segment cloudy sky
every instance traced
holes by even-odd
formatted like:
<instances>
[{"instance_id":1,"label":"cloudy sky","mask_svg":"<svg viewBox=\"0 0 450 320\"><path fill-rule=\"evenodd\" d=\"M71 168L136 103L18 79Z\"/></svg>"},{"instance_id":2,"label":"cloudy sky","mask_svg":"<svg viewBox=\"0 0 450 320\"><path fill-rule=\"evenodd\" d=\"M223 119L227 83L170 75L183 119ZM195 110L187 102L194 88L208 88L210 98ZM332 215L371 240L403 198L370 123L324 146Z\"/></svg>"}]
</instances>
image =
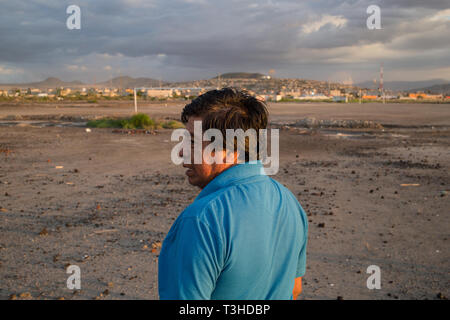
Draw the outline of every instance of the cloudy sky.
<instances>
[{"instance_id":1,"label":"cloudy sky","mask_svg":"<svg viewBox=\"0 0 450 320\"><path fill-rule=\"evenodd\" d=\"M211 78L219 73L243 71L267 73L273 68L275 77L295 77L321 80L357 82L374 79L378 75L380 64L384 64L385 80L423 80L440 78L450 80L450 2L446 0L260 0L17 0L0 0L0 83L38 81L53 75L64 80L102 81L121 74L136 77L150 77L170 81ZM70 4L81 8L81 30L69 30L65 24L69 15L65 11ZM366 22L369 16L367 9L372 4L381 8L381 30L368 30Z\"/></svg>"}]
</instances>

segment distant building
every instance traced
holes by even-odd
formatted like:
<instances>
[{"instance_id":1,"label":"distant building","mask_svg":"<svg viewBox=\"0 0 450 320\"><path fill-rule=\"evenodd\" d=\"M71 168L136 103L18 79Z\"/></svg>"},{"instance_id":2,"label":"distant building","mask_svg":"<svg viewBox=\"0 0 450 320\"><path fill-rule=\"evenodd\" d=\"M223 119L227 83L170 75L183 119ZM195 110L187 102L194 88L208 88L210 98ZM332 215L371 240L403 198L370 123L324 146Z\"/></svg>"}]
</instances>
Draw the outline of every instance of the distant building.
<instances>
[{"instance_id":1,"label":"distant building","mask_svg":"<svg viewBox=\"0 0 450 320\"><path fill-rule=\"evenodd\" d=\"M420 93L410 93L409 96L410 99L414 99L415 100L420 99L435 100L439 100L443 99L443 95L432 94Z\"/></svg>"},{"instance_id":2,"label":"distant building","mask_svg":"<svg viewBox=\"0 0 450 320\"><path fill-rule=\"evenodd\" d=\"M413 100L420 99L424 99L426 95L427 94L421 93L409 93L408 97L411 99L415 99Z\"/></svg>"},{"instance_id":3,"label":"distant building","mask_svg":"<svg viewBox=\"0 0 450 320\"><path fill-rule=\"evenodd\" d=\"M376 95L364 95L363 94L362 99L367 100L377 100L378 98L378 96Z\"/></svg>"},{"instance_id":4,"label":"distant building","mask_svg":"<svg viewBox=\"0 0 450 320\"><path fill-rule=\"evenodd\" d=\"M274 96L274 101L281 101L283 98L283 96L279 94L275 95Z\"/></svg>"},{"instance_id":5,"label":"distant building","mask_svg":"<svg viewBox=\"0 0 450 320\"><path fill-rule=\"evenodd\" d=\"M303 95L300 97L297 98L300 100L330 100L330 97L326 96L322 94L312 94L310 95Z\"/></svg>"},{"instance_id":6,"label":"distant building","mask_svg":"<svg viewBox=\"0 0 450 320\"><path fill-rule=\"evenodd\" d=\"M60 91L60 95L62 96L66 96L70 94L71 93L71 89L69 88L65 88L61 90Z\"/></svg>"},{"instance_id":7,"label":"distant building","mask_svg":"<svg viewBox=\"0 0 450 320\"><path fill-rule=\"evenodd\" d=\"M348 101L347 96L345 96L339 95L341 96L336 95L334 96L332 96L332 101L335 102L346 102Z\"/></svg>"},{"instance_id":8,"label":"distant building","mask_svg":"<svg viewBox=\"0 0 450 320\"><path fill-rule=\"evenodd\" d=\"M291 90L293 91L289 91L285 92L286 95L291 97L295 99L296 98L300 97L302 95L302 91L300 90Z\"/></svg>"},{"instance_id":9,"label":"distant building","mask_svg":"<svg viewBox=\"0 0 450 320\"><path fill-rule=\"evenodd\" d=\"M335 89L330 91L330 96L334 97L338 97L342 96L342 94L341 90Z\"/></svg>"},{"instance_id":10,"label":"distant building","mask_svg":"<svg viewBox=\"0 0 450 320\"><path fill-rule=\"evenodd\" d=\"M172 97L173 95L173 90L171 89L147 89L145 92L145 93L148 97L165 98Z\"/></svg>"}]
</instances>

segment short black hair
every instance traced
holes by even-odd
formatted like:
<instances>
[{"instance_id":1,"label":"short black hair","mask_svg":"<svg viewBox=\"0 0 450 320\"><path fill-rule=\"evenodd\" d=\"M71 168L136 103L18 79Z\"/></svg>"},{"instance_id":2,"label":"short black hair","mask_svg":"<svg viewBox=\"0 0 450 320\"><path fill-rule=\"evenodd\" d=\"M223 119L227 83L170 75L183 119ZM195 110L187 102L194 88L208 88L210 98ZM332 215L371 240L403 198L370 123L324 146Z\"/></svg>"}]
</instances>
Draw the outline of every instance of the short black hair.
<instances>
[{"instance_id":1,"label":"short black hair","mask_svg":"<svg viewBox=\"0 0 450 320\"><path fill-rule=\"evenodd\" d=\"M190 103L185 106L181 115L181 119L183 123L187 123L190 116L202 117L202 127L203 131L214 128L220 130L224 138L224 147L226 144L226 129L241 129L245 131L249 129L255 129L257 134L257 144L259 149L259 130L267 128L268 122L268 112L265 102L258 99L247 92L247 91L229 87L218 90L211 90L197 97ZM246 142L245 151L247 162L249 157L248 142Z\"/></svg>"}]
</instances>

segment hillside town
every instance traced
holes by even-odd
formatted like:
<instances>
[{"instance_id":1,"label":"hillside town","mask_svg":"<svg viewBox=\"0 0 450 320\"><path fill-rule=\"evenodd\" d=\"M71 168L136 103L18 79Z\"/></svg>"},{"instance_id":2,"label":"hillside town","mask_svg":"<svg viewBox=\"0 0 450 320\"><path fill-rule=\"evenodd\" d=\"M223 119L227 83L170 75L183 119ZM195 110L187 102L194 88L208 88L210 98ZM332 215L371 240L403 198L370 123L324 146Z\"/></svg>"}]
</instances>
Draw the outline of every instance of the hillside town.
<instances>
[{"instance_id":1,"label":"hillside town","mask_svg":"<svg viewBox=\"0 0 450 320\"><path fill-rule=\"evenodd\" d=\"M450 92L437 94L428 92L393 91L388 88L382 89L375 84L370 88L359 87L351 84L335 83L313 80L283 78L274 78L269 75L241 73L232 73L205 80L181 82L164 82L146 78L139 78L144 80L139 81L129 77L119 77L102 83L89 85L76 81L67 83L55 78L49 78L41 82L26 84L0 85L0 97L5 98L55 100L60 101L66 99L88 100L105 98L106 99L132 99L135 95L138 99L159 100L191 99L209 90L224 87L235 87L247 90L251 94L264 101L279 102L291 102L312 101L337 102L400 101L404 102L413 101L419 102L423 101L450 102Z\"/></svg>"}]
</instances>

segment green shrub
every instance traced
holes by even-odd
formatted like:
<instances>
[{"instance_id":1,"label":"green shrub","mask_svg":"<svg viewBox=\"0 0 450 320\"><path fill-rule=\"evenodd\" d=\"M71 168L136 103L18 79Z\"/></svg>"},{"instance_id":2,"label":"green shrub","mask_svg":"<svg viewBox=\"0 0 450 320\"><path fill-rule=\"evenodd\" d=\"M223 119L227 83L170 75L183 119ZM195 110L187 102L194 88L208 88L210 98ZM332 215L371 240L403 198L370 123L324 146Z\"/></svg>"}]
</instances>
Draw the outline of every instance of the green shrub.
<instances>
[{"instance_id":1,"label":"green shrub","mask_svg":"<svg viewBox=\"0 0 450 320\"><path fill-rule=\"evenodd\" d=\"M112 128L135 129L154 129L157 125L155 121L145 114L136 114L130 118L122 119L115 119L107 118L95 120L91 120L87 122L87 127L102 128Z\"/></svg>"},{"instance_id":2,"label":"green shrub","mask_svg":"<svg viewBox=\"0 0 450 320\"><path fill-rule=\"evenodd\" d=\"M161 124L162 128L167 129L175 129L184 128L184 126L181 122L173 120L170 120Z\"/></svg>"},{"instance_id":3,"label":"green shrub","mask_svg":"<svg viewBox=\"0 0 450 320\"><path fill-rule=\"evenodd\" d=\"M133 115L129 121L129 123L135 127L136 128L153 128L155 125L155 123L148 115L140 113L140 114Z\"/></svg>"}]
</instances>

